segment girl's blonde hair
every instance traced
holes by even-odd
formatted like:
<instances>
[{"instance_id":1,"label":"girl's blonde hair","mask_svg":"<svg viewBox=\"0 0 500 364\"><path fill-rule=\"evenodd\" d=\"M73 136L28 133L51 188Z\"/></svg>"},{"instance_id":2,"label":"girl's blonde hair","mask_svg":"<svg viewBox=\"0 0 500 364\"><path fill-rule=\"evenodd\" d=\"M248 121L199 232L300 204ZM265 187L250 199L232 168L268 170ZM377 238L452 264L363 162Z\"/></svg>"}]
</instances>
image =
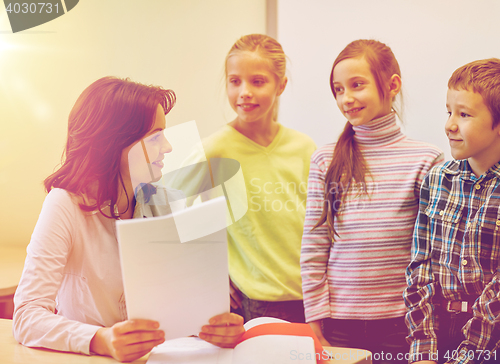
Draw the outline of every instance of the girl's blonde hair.
<instances>
[{"instance_id":1,"label":"girl's blonde hair","mask_svg":"<svg viewBox=\"0 0 500 364\"><path fill-rule=\"evenodd\" d=\"M262 34L250 34L241 37L234 43L227 55L225 61L225 76L227 82L227 62L230 57L246 52L256 52L265 60L269 63L270 68L280 83L285 78L286 70L286 57L284 52L280 43L273 38ZM279 99L277 98L274 106L273 115L273 120L276 121L279 107Z\"/></svg>"},{"instance_id":2,"label":"girl's blonde hair","mask_svg":"<svg viewBox=\"0 0 500 364\"><path fill-rule=\"evenodd\" d=\"M313 229L317 228L326 222L329 235L332 241L337 234L334 227L334 221L339 209L345 198L345 194L353 180L366 187L365 175L369 172L364 159L354 138L355 133L351 124L348 121L334 149L332 161L326 173L325 182L324 204L322 214ZM330 77L330 84L333 95L336 99L333 76L336 65L345 59L363 57L369 65L372 74L375 80L378 92L382 101L388 98L390 78L395 74L401 77L400 67L391 49L386 45L378 41L361 39L352 42L345 47L334 61Z\"/></svg>"}]
</instances>

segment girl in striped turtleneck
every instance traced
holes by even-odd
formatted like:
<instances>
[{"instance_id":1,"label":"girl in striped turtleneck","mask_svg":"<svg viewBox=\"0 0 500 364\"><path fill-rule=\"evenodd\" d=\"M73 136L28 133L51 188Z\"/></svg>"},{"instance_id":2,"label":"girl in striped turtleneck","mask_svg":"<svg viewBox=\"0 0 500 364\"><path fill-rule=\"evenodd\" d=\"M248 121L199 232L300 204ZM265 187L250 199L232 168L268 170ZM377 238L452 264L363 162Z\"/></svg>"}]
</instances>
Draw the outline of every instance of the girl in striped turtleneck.
<instances>
[{"instance_id":1,"label":"girl in striped turtleneck","mask_svg":"<svg viewBox=\"0 0 500 364\"><path fill-rule=\"evenodd\" d=\"M413 228L418 208L419 189L424 176L431 167L443 161L443 153L434 146L407 138L396 123L396 113L393 104L401 90L401 75L398 63L389 47L375 40L358 40L347 45L334 62L330 78L331 89L341 112L348 120L337 142L322 147L312 155L308 186L307 206L301 253L301 269L306 320L312 327L324 345L366 349L373 353L373 362L396 362L408 352L406 341L407 329L404 321L405 309L402 294L406 286L405 270L409 262Z\"/></svg>"}]
</instances>

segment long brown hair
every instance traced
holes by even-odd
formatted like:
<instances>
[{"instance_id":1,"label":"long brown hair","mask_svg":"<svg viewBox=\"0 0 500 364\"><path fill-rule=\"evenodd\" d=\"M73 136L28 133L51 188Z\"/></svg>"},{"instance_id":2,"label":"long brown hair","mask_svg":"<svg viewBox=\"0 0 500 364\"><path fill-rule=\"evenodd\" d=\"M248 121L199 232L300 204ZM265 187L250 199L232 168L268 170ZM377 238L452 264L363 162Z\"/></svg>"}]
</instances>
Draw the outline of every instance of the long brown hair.
<instances>
[{"instance_id":1,"label":"long brown hair","mask_svg":"<svg viewBox=\"0 0 500 364\"><path fill-rule=\"evenodd\" d=\"M365 175L369 172L364 158L354 137L355 133L351 124L347 122L334 149L332 161L326 173L325 180L324 202L321 216L313 229L317 228L326 222L330 239L334 241L335 235L339 236L334 227L335 218L345 198L345 194L353 181L366 187ZM394 55L388 46L378 41L361 39L352 42L345 47L334 61L330 77L330 86L335 99L336 95L333 76L336 65L344 59L364 57L370 67L371 72L375 80L378 92L382 100L386 100L388 96L388 89L383 86L388 84L392 75L396 74L401 76L399 65Z\"/></svg>"},{"instance_id":2,"label":"long brown hair","mask_svg":"<svg viewBox=\"0 0 500 364\"><path fill-rule=\"evenodd\" d=\"M47 193L53 188L62 188L81 198L80 208L85 211L94 211L98 209L104 216L116 219L120 216L113 211L117 201L119 184L125 189L124 182L120 173L120 163L122 151L145 136L153 126L158 103L162 106L166 115L175 104L176 98L173 90L166 90L156 86L149 86L116 77L105 77L96 81L86 88L78 98L69 115L67 140L59 169L45 179L44 183ZM102 210L106 205L110 206L110 216L106 215Z\"/></svg>"}]
</instances>

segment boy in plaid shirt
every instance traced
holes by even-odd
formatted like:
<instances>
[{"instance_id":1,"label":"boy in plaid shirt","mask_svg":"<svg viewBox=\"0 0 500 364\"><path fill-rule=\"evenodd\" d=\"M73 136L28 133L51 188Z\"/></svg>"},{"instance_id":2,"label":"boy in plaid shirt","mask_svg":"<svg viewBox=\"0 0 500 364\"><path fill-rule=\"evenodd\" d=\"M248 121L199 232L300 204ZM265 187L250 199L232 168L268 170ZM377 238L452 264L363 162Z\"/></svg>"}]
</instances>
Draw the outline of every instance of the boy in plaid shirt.
<instances>
[{"instance_id":1,"label":"boy in plaid shirt","mask_svg":"<svg viewBox=\"0 0 500 364\"><path fill-rule=\"evenodd\" d=\"M412 250L412 260L406 271L408 286L403 295L407 308L406 321L409 329L410 363L500 363L500 327L496 323L500 318L500 92L500 59L488 59L469 63L457 69L448 81L447 106L449 117L445 127L454 160L433 168L426 177L421 188L419 211L416 222Z\"/></svg>"}]
</instances>

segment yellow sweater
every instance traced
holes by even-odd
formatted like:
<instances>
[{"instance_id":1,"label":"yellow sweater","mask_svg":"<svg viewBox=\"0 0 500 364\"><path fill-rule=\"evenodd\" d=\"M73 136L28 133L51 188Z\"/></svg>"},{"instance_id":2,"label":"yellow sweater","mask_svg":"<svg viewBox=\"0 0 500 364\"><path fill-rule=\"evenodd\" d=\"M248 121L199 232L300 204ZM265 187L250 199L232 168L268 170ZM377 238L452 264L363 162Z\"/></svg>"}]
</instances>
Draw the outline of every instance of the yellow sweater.
<instances>
[{"instance_id":1,"label":"yellow sweater","mask_svg":"<svg viewBox=\"0 0 500 364\"><path fill-rule=\"evenodd\" d=\"M238 132L227 124L219 131L203 140L203 146L207 158L231 158L237 160L241 166L247 190L248 211L241 219L228 227L229 272L232 280L246 296L252 299L268 301L302 300L302 293L299 258L305 213L305 206L310 158L316 147L312 139L304 134L280 125L278 133L272 143L266 147L259 145Z\"/></svg>"}]
</instances>

